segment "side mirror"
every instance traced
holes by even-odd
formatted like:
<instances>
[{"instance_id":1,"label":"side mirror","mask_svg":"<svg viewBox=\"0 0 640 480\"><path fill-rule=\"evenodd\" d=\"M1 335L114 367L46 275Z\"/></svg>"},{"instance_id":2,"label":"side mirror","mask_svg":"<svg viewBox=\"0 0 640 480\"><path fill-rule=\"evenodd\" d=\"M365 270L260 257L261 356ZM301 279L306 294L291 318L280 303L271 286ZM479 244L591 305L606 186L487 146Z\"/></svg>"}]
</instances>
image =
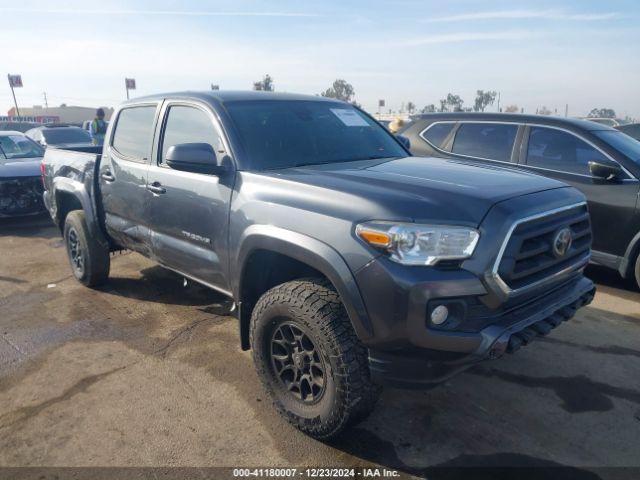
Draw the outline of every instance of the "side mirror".
<instances>
[{"instance_id":1,"label":"side mirror","mask_svg":"<svg viewBox=\"0 0 640 480\"><path fill-rule=\"evenodd\" d=\"M226 166L221 166L217 164L217 160L215 152L210 144L204 143L185 143L172 146L168 149L165 160L166 164L171 168L175 170L215 175L220 175L227 171Z\"/></svg>"},{"instance_id":2,"label":"side mirror","mask_svg":"<svg viewBox=\"0 0 640 480\"><path fill-rule=\"evenodd\" d=\"M395 135L396 139L408 150L410 149L410 145L411 145L409 138L403 135Z\"/></svg>"},{"instance_id":3,"label":"side mirror","mask_svg":"<svg viewBox=\"0 0 640 480\"><path fill-rule=\"evenodd\" d=\"M590 171L593 176L598 179L611 181L619 178L622 174L622 169L617 163L602 159L590 161L588 163Z\"/></svg>"}]
</instances>

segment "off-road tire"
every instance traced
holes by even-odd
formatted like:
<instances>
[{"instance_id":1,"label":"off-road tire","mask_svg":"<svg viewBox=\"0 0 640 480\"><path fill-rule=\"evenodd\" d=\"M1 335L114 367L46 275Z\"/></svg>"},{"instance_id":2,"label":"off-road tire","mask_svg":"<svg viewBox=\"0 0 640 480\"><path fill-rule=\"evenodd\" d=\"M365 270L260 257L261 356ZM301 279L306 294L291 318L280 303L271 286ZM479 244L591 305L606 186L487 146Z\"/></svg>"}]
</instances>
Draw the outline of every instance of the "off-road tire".
<instances>
[{"instance_id":1,"label":"off-road tire","mask_svg":"<svg viewBox=\"0 0 640 480\"><path fill-rule=\"evenodd\" d=\"M381 389L371 382L367 351L358 339L337 293L329 282L323 279L301 279L276 286L262 295L252 312L250 338L254 361L259 377L278 411L293 425L303 432L317 439L326 440L336 436L347 427L365 419L373 410ZM272 360L273 340L279 326L292 324L307 333L321 357L325 368L324 389L316 404L308 405L289 391L279 377Z\"/></svg>"},{"instance_id":2,"label":"off-road tire","mask_svg":"<svg viewBox=\"0 0 640 480\"><path fill-rule=\"evenodd\" d=\"M78 281L88 287L94 287L103 284L108 278L110 267L109 249L105 239L90 235L87 225L85 215L82 210L73 210L66 216L63 233L64 240L69 260L73 274ZM78 260L77 251L81 256L81 261Z\"/></svg>"}]
</instances>

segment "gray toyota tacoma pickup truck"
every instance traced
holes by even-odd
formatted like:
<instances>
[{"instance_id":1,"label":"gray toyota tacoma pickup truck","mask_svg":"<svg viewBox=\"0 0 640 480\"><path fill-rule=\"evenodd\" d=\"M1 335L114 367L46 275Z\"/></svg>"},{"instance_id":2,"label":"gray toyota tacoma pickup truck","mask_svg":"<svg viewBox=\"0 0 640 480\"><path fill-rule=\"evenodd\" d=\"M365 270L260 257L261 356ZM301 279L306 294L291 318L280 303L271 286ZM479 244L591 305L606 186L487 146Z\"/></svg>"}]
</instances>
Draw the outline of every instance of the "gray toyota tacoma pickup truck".
<instances>
[{"instance_id":1,"label":"gray toyota tacoma pickup truck","mask_svg":"<svg viewBox=\"0 0 640 480\"><path fill-rule=\"evenodd\" d=\"M107 132L104 147L95 153L48 149L44 159L45 204L63 234L74 277L91 288L108 280L111 251L135 250L172 270L234 299L242 349L251 349L257 372L278 410L301 431L324 440L371 413L382 386L429 387L480 361L498 358L549 332L594 298L594 284L582 275L590 256L591 228L584 196L576 190L552 179L494 166L478 166L461 160L412 158L403 145L368 115L350 104L318 97L260 92L189 92L145 97L126 102L117 110Z\"/></svg>"}]
</instances>

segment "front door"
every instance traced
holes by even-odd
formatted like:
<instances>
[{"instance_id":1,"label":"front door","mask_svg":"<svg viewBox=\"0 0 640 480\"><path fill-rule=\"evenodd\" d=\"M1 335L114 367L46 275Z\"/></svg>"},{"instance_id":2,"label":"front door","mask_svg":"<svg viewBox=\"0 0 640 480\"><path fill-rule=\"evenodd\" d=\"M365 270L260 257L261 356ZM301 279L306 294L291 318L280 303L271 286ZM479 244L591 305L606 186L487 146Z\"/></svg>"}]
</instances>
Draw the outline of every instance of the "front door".
<instances>
[{"instance_id":1,"label":"front door","mask_svg":"<svg viewBox=\"0 0 640 480\"><path fill-rule=\"evenodd\" d=\"M587 162L602 159L612 160L597 148L570 132L554 128L539 126L530 126L528 135L523 146L523 154L524 166L531 170L570 184L583 192L588 200L593 233L593 250L620 257L624 255L629 241L635 233L633 228L636 221L634 217L639 186L638 180L627 174L627 178L608 181L592 177Z\"/></svg>"},{"instance_id":2,"label":"front door","mask_svg":"<svg viewBox=\"0 0 640 480\"><path fill-rule=\"evenodd\" d=\"M145 217L145 206L152 194L146 189L148 168L151 155L156 115L158 104L144 104L123 108L119 112L110 136L110 140L104 148L99 170L99 182L107 232L122 246L149 255L149 231Z\"/></svg>"},{"instance_id":3,"label":"front door","mask_svg":"<svg viewBox=\"0 0 640 480\"><path fill-rule=\"evenodd\" d=\"M151 240L154 258L162 264L179 272L223 291L230 291L227 281L228 259L227 235L229 208L232 191L234 174L219 176L173 170L165 164L166 153L171 146L186 143L209 143L213 148L219 161L228 153L219 124L207 105L202 104L169 101L164 105L162 115L162 129L148 177L148 188L152 193L147 209L148 220L151 227Z\"/></svg>"}]
</instances>

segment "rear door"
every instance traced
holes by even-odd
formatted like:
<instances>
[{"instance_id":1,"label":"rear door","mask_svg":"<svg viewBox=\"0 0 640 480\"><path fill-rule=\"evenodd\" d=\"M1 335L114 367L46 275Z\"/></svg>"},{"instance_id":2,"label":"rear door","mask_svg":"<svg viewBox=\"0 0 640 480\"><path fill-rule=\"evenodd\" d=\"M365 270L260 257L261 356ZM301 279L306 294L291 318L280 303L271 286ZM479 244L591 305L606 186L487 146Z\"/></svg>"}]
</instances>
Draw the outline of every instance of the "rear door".
<instances>
[{"instance_id":1,"label":"rear door","mask_svg":"<svg viewBox=\"0 0 640 480\"><path fill-rule=\"evenodd\" d=\"M148 177L149 187L154 190L147 206L147 216L152 229L151 235L153 254L157 261L166 266L224 292L228 292L230 288L227 282L228 257L227 250L227 234L229 209L234 177L232 173L220 177L213 175L180 171L172 169L165 164L166 153L171 146L186 143L209 143L213 148L219 163L229 152L222 130L209 106L195 101L169 101L163 107L161 129Z\"/></svg>"},{"instance_id":2,"label":"rear door","mask_svg":"<svg viewBox=\"0 0 640 480\"><path fill-rule=\"evenodd\" d=\"M462 121L458 126L454 134L450 139L445 147L449 151L456 156L462 156L476 160L506 163L515 163L517 159L517 151L516 146L522 127L517 123L484 122Z\"/></svg>"},{"instance_id":3,"label":"rear door","mask_svg":"<svg viewBox=\"0 0 640 480\"><path fill-rule=\"evenodd\" d=\"M628 174L623 180L606 181L592 177L588 164L589 161L602 159L616 161L585 139L567 130L545 126L528 125L520 153L520 162L522 166L533 172L557 179L575 187L584 193L588 200L594 236L593 245L594 250L617 256L624 255L628 243L634 234L633 221L639 181Z\"/></svg>"},{"instance_id":4,"label":"rear door","mask_svg":"<svg viewBox=\"0 0 640 480\"><path fill-rule=\"evenodd\" d=\"M99 181L107 231L121 246L138 251L146 255L150 254L150 241L149 230L145 216L145 207L152 195L146 188L148 171L159 104L158 102L124 107L119 111L107 143L104 148L99 171Z\"/></svg>"}]
</instances>

